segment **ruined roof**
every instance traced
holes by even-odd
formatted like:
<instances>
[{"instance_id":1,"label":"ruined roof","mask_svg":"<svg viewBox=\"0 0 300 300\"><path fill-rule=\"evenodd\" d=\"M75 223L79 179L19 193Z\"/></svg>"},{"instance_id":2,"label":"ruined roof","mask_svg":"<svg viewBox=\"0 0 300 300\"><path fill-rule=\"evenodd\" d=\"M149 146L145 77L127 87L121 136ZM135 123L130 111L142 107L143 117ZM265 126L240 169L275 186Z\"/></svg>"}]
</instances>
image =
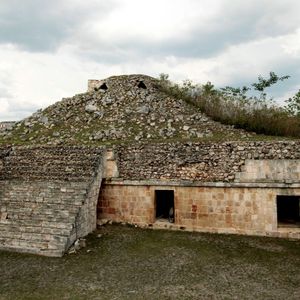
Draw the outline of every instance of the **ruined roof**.
<instances>
[{"instance_id":1,"label":"ruined roof","mask_svg":"<svg viewBox=\"0 0 300 300\"><path fill-rule=\"evenodd\" d=\"M91 144L95 145L129 143L147 143L168 141L242 140L252 139L256 135L213 121L205 115L196 107L181 99L170 96L161 88L160 83L157 79L144 75L124 75L110 77L103 80L90 80L88 92L64 99L46 108L35 113L31 116L16 124L13 129L0 135L0 143L27 144L47 144L51 145L64 144Z\"/></svg>"}]
</instances>

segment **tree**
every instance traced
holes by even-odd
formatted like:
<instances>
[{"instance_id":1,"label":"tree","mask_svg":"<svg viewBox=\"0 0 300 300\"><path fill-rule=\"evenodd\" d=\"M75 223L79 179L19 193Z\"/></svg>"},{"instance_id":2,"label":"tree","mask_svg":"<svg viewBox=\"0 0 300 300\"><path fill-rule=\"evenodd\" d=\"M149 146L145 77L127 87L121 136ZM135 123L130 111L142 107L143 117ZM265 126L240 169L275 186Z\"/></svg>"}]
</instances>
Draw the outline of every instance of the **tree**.
<instances>
[{"instance_id":1,"label":"tree","mask_svg":"<svg viewBox=\"0 0 300 300\"><path fill-rule=\"evenodd\" d=\"M270 78L269 79L265 79L260 75L259 75L257 84L256 82L251 85L255 88L253 89L256 90L260 92L264 92L265 88L270 87L270 86L275 84L279 81L283 81L291 77L288 75L280 77L273 72L271 71L269 74Z\"/></svg>"},{"instance_id":2,"label":"tree","mask_svg":"<svg viewBox=\"0 0 300 300\"><path fill-rule=\"evenodd\" d=\"M300 117L300 88L299 91L292 97L285 101L287 104L287 106L285 108L288 113L294 115L298 117Z\"/></svg>"}]
</instances>

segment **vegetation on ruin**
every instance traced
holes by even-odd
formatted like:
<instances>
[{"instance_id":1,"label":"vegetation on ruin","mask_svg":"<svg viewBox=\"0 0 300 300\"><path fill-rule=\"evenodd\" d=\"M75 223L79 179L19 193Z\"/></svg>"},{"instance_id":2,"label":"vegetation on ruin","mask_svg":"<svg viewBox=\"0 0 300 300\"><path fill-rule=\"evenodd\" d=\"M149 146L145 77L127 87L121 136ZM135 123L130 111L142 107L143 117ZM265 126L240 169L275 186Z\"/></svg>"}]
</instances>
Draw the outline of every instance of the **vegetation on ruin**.
<instances>
[{"instance_id":1,"label":"vegetation on ruin","mask_svg":"<svg viewBox=\"0 0 300 300\"><path fill-rule=\"evenodd\" d=\"M286 100L286 105L280 106L274 102L274 100L268 96L266 89L289 78L289 76L284 76L280 77L271 71L268 78L264 78L259 76L257 81L249 86L245 86L236 88L228 86L224 88L216 88L210 81L203 85L194 85L191 81L187 80L181 84L177 84L170 81L168 74L161 74L159 80L161 87L165 92L174 97L183 99L199 108L203 112L214 120L225 124L232 125L236 128L240 128L260 134L275 136L300 137L300 90L292 97Z\"/></svg>"},{"instance_id":2,"label":"vegetation on ruin","mask_svg":"<svg viewBox=\"0 0 300 300\"><path fill-rule=\"evenodd\" d=\"M300 242L282 239L231 235L222 235L160 230L149 230L115 225L102 227L87 237L87 247L74 254L66 255L60 259L0 251L0 299L23 299L132 299L300 299Z\"/></svg>"},{"instance_id":3,"label":"vegetation on ruin","mask_svg":"<svg viewBox=\"0 0 300 300\"><path fill-rule=\"evenodd\" d=\"M27 118L19 122L10 130L0 132L0 144L29 145L35 144L59 145L67 143L73 145L111 145L141 143L204 141L237 141L280 140L300 138L300 92L286 101L286 106L280 107L267 96L266 89L275 84L287 80L289 76L279 76L272 72L268 78L259 77L257 82L248 87L237 88L229 87L218 89L209 82L203 85L195 85L190 81L186 80L181 84L176 84L170 81L167 75L163 74L157 79L144 75L131 75L115 76L105 79L110 88L106 90L97 89L68 98L63 99L43 110L39 110ZM137 82L143 82L144 88L139 88ZM253 90L254 95L248 95Z\"/></svg>"}]
</instances>

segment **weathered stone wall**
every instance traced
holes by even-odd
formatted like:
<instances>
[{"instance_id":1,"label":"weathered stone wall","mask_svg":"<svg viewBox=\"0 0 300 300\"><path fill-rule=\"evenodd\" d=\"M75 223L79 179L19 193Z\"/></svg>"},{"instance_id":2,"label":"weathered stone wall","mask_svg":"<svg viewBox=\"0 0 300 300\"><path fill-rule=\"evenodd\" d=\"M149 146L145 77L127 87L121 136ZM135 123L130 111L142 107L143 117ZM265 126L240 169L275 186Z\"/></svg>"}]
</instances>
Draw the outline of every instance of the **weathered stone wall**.
<instances>
[{"instance_id":1,"label":"weathered stone wall","mask_svg":"<svg viewBox=\"0 0 300 300\"><path fill-rule=\"evenodd\" d=\"M3 168L0 172L0 230L0 249L6 249L34 253L51 256L61 256L75 240L94 230L96 226L96 206L102 178L103 158L102 149L92 149L81 147L17 147L4 151L1 159Z\"/></svg>"},{"instance_id":2,"label":"weathered stone wall","mask_svg":"<svg viewBox=\"0 0 300 300\"><path fill-rule=\"evenodd\" d=\"M183 143L166 143L147 145L123 146L116 149L117 155L117 161L120 177L124 179L138 180L149 179L174 180L194 180L204 182L214 182L218 181L227 182L233 182L237 172L242 172L246 160L276 160L275 164L282 160L300 160L300 141L288 141L284 142L235 142L215 143L211 142Z\"/></svg>"},{"instance_id":3,"label":"weathered stone wall","mask_svg":"<svg viewBox=\"0 0 300 300\"><path fill-rule=\"evenodd\" d=\"M239 142L217 143L179 143L118 147L115 151L115 157L118 167L117 178L106 181L101 193L98 208L98 217L100 224L102 219L133 223L141 226L164 227L177 229L182 228L189 230L259 235L269 235L283 237L300 238L300 228L278 228L277 220L276 195L300 195L300 141L290 141L288 142ZM163 189L174 190L175 196L175 224L157 222L155 218L155 189Z\"/></svg>"},{"instance_id":4,"label":"weathered stone wall","mask_svg":"<svg viewBox=\"0 0 300 300\"><path fill-rule=\"evenodd\" d=\"M85 236L96 229L97 225L97 206L99 197L100 189L102 181L104 168L102 163L99 168L97 175L89 184L87 188L87 193L85 201L83 202L76 220L76 229L77 231L75 240L77 238Z\"/></svg>"},{"instance_id":5,"label":"weathered stone wall","mask_svg":"<svg viewBox=\"0 0 300 300\"><path fill-rule=\"evenodd\" d=\"M45 146L31 147L5 147L0 149L0 160L2 163L2 168L0 168L0 180L9 180L16 179L29 181L36 180L46 180L81 181L94 176L95 172L98 168L99 160L101 160L102 152L102 148L93 148L73 146L61 147L49 147Z\"/></svg>"},{"instance_id":6,"label":"weathered stone wall","mask_svg":"<svg viewBox=\"0 0 300 300\"><path fill-rule=\"evenodd\" d=\"M280 159L274 159L272 160L246 160L241 172L235 175L235 182L272 182L287 183L300 182L300 160Z\"/></svg>"},{"instance_id":7,"label":"weathered stone wall","mask_svg":"<svg viewBox=\"0 0 300 300\"><path fill-rule=\"evenodd\" d=\"M87 183L55 182L43 182L38 181L30 182L18 181L4 181L4 188L0 202L1 211L0 226L0 249L4 249L21 251L53 256L61 256L67 248L75 240L70 240L70 234L74 229L75 219L85 199L87 191Z\"/></svg>"},{"instance_id":8,"label":"weathered stone wall","mask_svg":"<svg viewBox=\"0 0 300 300\"><path fill-rule=\"evenodd\" d=\"M3 121L5 122L0 122L0 132L5 130L8 129L8 130L12 128L15 124L17 122L11 121Z\"/></svg>"},{"instance_id":9,"label":"weathered stone wall","mask_svg":"<svg viewBox=\"0 0 300 300\"><path fill-rule=\"evenodd\" d=\"M300 195L300 187L296 188L279 188L243 187L189 186L185 187L180 185L174 186L147 185L116 183L108 183L102 188L98 206L98 220L100 224L105 219L120 222L127 222L141 226L159 228L183 229L187 230L224 233L231 233L255 235L266 235L278 237L300 238L300 228L278 228L277 220L276 195ZM156 222L155 217L155 190L164 190L162 189L174 190L175 222L174 224L166 222Z\"/></svg>"}]
</instances>

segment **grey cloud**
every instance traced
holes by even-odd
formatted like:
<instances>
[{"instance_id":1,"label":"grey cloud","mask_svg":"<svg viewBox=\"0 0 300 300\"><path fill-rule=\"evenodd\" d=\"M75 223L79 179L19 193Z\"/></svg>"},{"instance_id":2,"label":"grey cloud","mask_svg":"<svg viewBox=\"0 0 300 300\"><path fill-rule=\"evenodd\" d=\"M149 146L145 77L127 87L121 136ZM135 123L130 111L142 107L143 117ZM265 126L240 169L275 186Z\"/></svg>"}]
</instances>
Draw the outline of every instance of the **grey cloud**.
<instances>
[{"instance_id":1,"label":"grey cloud","mask_svg":"<svg viewBox=\"0 0 300 300\"><path fill-rule=\"evenodd\" d=\"M204 24L200 20L192 25L190 31L184 35L180 35L161 41L154 42L146 36L144 37L135 38L129 35L119 41L114 37L111 38L115 41L113 44L109 41L102 39L100 35L96 36L84 36L84 32L72 43L77 43L78 49L83 49L81 55L88 57L93 60L98 61L100 60L112 63L121 63L133 60L141 60L146 57L158 57L173 56L181 58L207 58L215 56L221 53L230 46L246 43L266 38L274 38L294 31L299 27L298 16L298 12L300 8L300 3L293 0L271 2L266 0L245 2L234 0L227 0L222 2L222 4L214 17L213 17ZM199 9L201 9L201 2L199 2ZM189 23L190 19L185 21Z\"/></svg>"},{"instance_id":2,"label":"grey cloud","mask_svg":"<svg viewBox=\"0 0 300 300\"><path fill-rule=\"evenodd\" d=\"M287 1L284 6L276 1L272 1L271 6L269 1L252 1L248 2L232 1L225 1L218 14L204 26L199 27L196 25L187 37L180 37L176 40L166 40L163 44L157 45L160 52L181 57L200 57L205 58L214 56L220 53L230 46L262 39L265 38L274 38L295 31L299 26L298 18L295 18L295 8L287 3L296 1ZM297 2L298 10L300 9L300 6Z\"/></svg>"},{"instance_id":3,"label":"grey cloud","mask_svg":"<svg viewBox=\"0 0 300 300\"><path fill-rule=\"evenodd\" d=\"M74 2L70 1L50 0L52 1L42 0L28 0L24 1L13 0L0 3L0 43L12 43L31 51L47 51L55 49L59 44L63 43L84 20L97 11L100 17L113 7L113 1L108 1L84 7L79 9Z\"/></svg>"},{"instance_id":4,"label":"grey cloud","mask_svg":"<svg viewBox=\"0 0 300 300\"><path fill-rule=\"evenodd\" d=\"M18 121L24 118L29 116L34 112L38 110L39 108L38 106L34 104L24 103L20 103L20 101L15 99L9 98L8 101L8 105L9 103L7 110L4 112L0 112L0 121ZM2 100L3 101L2 95L0 95L0 104Z\"/></svg>"},{"instance_id":5,"label":"grey cloud","mask_svg":"<svg viewBox=\"0 0 300 300\"><path fill-rule=\"evenodd\" d=\"M112 36L113 42L101 39L101 35L86 36L87 27L86 22L93 25L93 20L104 18L106 14L112 13L117 6L115 0L100 1L96 2L88 1L86 5L79 8L74 2L57 0L48 1L44 0L28 0L24 1L12 0L0 3L0 43L11 43L16 44L30 51L50 51L65 43L73 43L81 50L81 55L92 58L96 61L100 59L114 63L120 63L132 59L132 52L138 57L155 56L199 57L204 58L215 56L229 46L267 37L275 37L296 29L299 25L298 18L295 17L300 7L298 1L291 0L281 1L254 0L249 2L233 0L222 1L215 16L205 23L195 21L191 28L190 32L183 36L178 35L169 39L157 42L149 41L148 37L134 39L129 34L127 38L122 37L122 43ZM202 4L199 0L199 11ZM186 20L187 24L192 21Z\"/></svg>"},{"instance_id":6,"label":"grey cloud","mask_svg":"<svg viewBox=\"0 0 300 300\"><path fill-rule=\"evenodd\" d=\"M274 85L266 89L267 96L274 98L275 100L285 96L289 91L293 91L300 88L299 77L300 79L300 71L299 67L300 63L300 58L293 58L286 56L278 57L277 61L270 62L270 65L266 65L263 73L255 74L253 71L249 70L248 74L243 74L237 67L235 75L231 78L231 82L227 84L234 87L248 86L257 81L258 76L260 75L266 79L269 75L270 70L274 72L279 76L289 75L290 78ZM254 92L253 90L247 94L253 96ZM219 88L224 86L218 86Z\"/></svg>"},{"instance_id":7,"label":"grey cloud","mask_svg":"<svg viewBox=\"0 0 300 300\"><path fill-rule=\"evenodd\" d=\"M11 93L9 92L7 88L1 87L0 88L0 106L1 104L1 99L9 99L13 97Z\"/></svg>"},{"instance_id":8,"label":"grey cloud","mask_svg":"<svg viewBox=\"0 0 300 300\"><path fill-rule=\"evenodd\" d=\"M277 1L272 1L271 5L269 1L230 1L226 0L220 8L218 14L207 24L203 27L195 27L190 34L188 39L182 43L177 42L165 45L166 49L171 52L174 51L173 55L178 55L184 57L210 57L220 53L229 46L242 44L265 38L274 38L294 31L299 27L298 16L298 12L292 4L296 1L287 1L284 3ZM299 2L295 4L300 9Z\"/></svg>"},{"instance_id":9,"label":"grey cloud","mask_svg":"<svg viewBox=\"0 0 300 300\"><path fill-rule=\"evenodd\" d=\"M17 99L15 99L13 93L12 93L10 88L9 81L1 81L1 83L9 84L6 86L0 86L0 106L3 106L3 103L8 104L8 105L7 109L3 112L0 111L0 121L17 121L22 119L30 115L39 108L36 104L32 104L24 102L22 102Z\"/></svg>"},{"instance_id":10,"label":"grey cloud","mask_svg":"<svg viewBox=\"0 0 300 300\"><path fill-rule=\"evenodd\" d=\"M274 72L280 75L288 75L292 76L289 79L282 82L274 86L271 91L272 95L275 99L283 96L289 91L297 89L297 90L300 89L300 84L299 80L300 76L300 71L299 67L300 63L300 59L294 59L288 58L290 59L283 60L278 62L277 67L274 68Z\"/></svg>"},{"instance_id":11,"label":"grey cloud","mask_svg":"<svg viewBox=\"0 0 300 300\"><path fill-rule=\"evenodd\" d=\"M195 57L200 55L204 57L209 57L220 53L229 46L238 45L243 43L247 43L267 38L274 38L291 32L299 27L298 18L284 18L284 24L280 17L284 14L288 14L293 15L293 7L287 5L283 13L282 5L278 5L278 1L272 1L271 6L269 1L252 1L248 2L242 1L225 1L219 12L206 28L196 28L192 34L192 38L182 48L180 55L184 56L185 53L189 53L189 56Z\"/></svg>"}]
</instances>

